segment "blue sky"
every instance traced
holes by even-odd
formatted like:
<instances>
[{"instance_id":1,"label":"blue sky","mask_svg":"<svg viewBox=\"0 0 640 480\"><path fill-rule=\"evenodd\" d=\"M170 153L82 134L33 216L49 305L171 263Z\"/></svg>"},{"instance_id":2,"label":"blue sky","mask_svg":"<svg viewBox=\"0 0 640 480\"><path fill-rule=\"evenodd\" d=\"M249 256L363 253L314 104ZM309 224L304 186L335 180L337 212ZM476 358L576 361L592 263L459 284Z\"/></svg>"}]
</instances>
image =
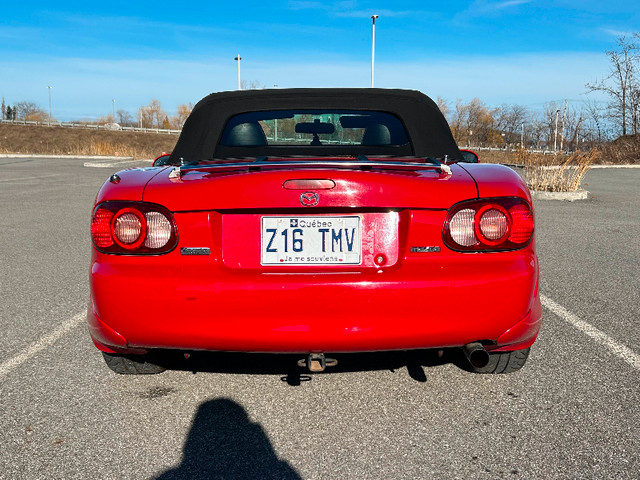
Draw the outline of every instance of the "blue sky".
<instances>
[{"instance_id":1,"label":"blue sky","mask_svg":"<svg viewBox=\"0 0 640 480\"><path fill-rule=\"evenodd\" d=\"M100 117L111 112L113 98L116 108L135 112L156 97L170 114L180 103L195 102L210 92L237 88L237 54L242 55L242 78L269 87L366 87L370 86L371 44L371 15L377 13L375 87L416 89L451 102L479 97L488 105L519 104L534 109L549 101L585 101L585 84L607 75L608 61L604 51L615 48L616 36L640 31L640 13L636 1L564 0L549 2L527 0L422 2L397 0L393 2L292 0L279 2L253 1L117 1L93 2L70 0L62 2L4 0L0 20L0 94L8 104L28 99L48 108L47 84L52 86L53 117L63 120Z\"/></svg>"}]
</instances>

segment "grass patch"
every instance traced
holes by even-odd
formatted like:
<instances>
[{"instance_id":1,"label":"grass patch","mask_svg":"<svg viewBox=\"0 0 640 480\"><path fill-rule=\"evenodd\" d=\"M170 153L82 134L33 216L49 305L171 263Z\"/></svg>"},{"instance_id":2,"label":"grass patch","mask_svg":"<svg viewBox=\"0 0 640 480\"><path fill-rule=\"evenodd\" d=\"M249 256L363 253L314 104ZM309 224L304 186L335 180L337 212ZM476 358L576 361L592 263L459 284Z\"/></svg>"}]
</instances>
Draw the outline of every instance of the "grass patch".
<instances>
[{"instance_id":1,"label":"grass patch","mask_svg":"<svg viewBox=\"0 0 640 480\"><path fill-rule=\"evenodd\" d=\"M0 124L0 153L11 153L57 155L115 155L140 159L152 159L164 152L172 152L178 137L177 135L137 132L94 130L77 128Z\"/></svg>"},{"instance_id":2,"label":"grass patch","mask_svg":"<svg viewBox=\"0 0 640 480\"><path fill-rule=\"evenodd\" d=\"M553 192L574 192L578 190L584 176L591 166L600 156L600 152L596 149L586 152L577 151L568 156L559 154L555 155L546 155L531 153L521 150L515 154L517 164L524 165L525 173L524 178L530 190Z\"/></svg>"}]
</instances>

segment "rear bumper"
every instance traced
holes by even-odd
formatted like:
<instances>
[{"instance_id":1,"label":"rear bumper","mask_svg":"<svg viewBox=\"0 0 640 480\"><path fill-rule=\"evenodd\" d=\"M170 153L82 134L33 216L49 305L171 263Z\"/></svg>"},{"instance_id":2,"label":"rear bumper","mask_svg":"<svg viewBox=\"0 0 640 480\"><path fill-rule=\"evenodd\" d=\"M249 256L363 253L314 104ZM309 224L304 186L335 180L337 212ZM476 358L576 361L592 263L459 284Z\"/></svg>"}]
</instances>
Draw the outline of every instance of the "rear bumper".
<instances>
[{"instance_id":1,"label":"rear bumper","mask_svg":"<svg viewBox=\"0 0 640 480\"><path fill-rule=\"evenodd\" d=\"M317 273L309 274L234 270L214 265L205 268L198 259L184 259L179 267L161 264L158 258L107 257L94 253L90 278L92 297L88 313L90 333L97 347L106 351L138 352L154 348L259 352L355 352L456 347L475 341L486 341L489 349L507 350L525 348L534 342L540 327L541 311L537 290L538 264L534 251L527 249L520 252L466 255L423 261L403 262L396 268L382 271Z\"/></svg>"}]
</instances>

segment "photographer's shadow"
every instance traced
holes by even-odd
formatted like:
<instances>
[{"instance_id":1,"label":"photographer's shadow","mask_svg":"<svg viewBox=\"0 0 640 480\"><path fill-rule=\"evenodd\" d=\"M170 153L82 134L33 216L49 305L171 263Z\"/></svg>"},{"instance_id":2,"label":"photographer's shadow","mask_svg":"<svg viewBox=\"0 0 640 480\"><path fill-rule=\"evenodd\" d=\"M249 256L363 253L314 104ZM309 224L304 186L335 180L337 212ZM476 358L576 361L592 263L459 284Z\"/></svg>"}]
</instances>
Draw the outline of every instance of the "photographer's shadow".
<instances>
[{"instance_id":1,"label":"photographer's shadow","mask_svg":"<svg viewBox=\"0 0 640 480\"><path fill-rule=\"evenodd\" d=\"M251 422L242 406L229 399L215 399L204 403L199 408L184 446L183 459L179 466L161 474L158 479L162 480L177 479L247 479L251 478L292 480L301 478L295 470L285 461L278 459L263 429L259 424Z\"/></svg>"}]
</instances>

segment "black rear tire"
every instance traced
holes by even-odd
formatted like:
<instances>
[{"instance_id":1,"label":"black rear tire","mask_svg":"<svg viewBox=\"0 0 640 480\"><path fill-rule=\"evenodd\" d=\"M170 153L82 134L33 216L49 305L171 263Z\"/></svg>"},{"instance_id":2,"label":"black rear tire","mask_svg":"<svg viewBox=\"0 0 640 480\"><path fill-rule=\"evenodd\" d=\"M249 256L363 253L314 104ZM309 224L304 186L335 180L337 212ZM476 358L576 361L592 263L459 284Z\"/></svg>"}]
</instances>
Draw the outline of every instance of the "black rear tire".
<instances>
[{"instance_id":1,"label":"black rear tire","mask_svg":"<svg viewBox=\"0 0 640 480\"><path fill-rule=\"evenodd\" d=\"M520 370L525 364L530 352L530 347L525 349L506 352L499 352L489 353L489 363L484 367L471 367L471 371L475 373L488 374L505 374L514 372Z\"/></svg>"},{"instance_id":2,"label":"black rear tire","mask_svg":"<svg viewBox=\"0 0 640 480\"><path fill-rule=\"evenodd\" d=\"M150 362L148 355L132 355L114 354L102 352L105 361L108 367L114 372L118 374L129 375L133 375L156 374L161 373L166 370L163 366Z\"/></svg>"}]
</instances>

